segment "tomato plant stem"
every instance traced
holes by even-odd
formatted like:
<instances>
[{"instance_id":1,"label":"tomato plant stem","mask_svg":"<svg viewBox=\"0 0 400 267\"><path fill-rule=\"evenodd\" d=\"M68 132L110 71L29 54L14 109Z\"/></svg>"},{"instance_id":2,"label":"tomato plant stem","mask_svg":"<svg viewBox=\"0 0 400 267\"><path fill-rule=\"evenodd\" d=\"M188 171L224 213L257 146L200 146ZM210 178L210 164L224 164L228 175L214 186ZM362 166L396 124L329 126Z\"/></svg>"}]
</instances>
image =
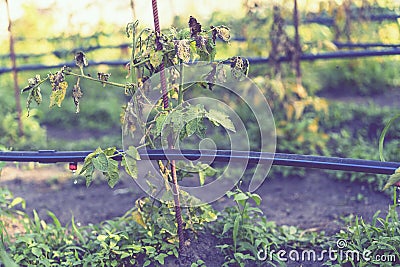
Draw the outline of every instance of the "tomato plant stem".
<instances>
[{"instance_id":1,"label":"tomato plant stem","mask_svg":"<svg viewBox=\"0 0 400 267\"><path fill-rule=\"evenodd\" d=\"M123 84L106 81L104 81L97 79L96 79L92 77L80 74L74 73L75 72L66 71L65 74L68 75L76 76L82 78L89 80L98 82L104 84L106 84L122 88L125 88L125 85Z\"/></svg>"}]
</instances>

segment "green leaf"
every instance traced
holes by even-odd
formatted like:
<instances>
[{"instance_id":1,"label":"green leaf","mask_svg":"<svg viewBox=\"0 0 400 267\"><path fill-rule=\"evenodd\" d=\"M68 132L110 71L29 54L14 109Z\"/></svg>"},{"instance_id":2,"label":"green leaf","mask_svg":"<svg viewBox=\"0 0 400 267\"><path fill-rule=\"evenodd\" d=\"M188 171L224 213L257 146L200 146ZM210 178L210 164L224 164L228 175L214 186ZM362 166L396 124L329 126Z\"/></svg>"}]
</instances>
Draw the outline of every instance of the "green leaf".
<instances>
[{"instance_id":1,"label":"green leaf","mask_svg":"<svg viewBox=\"0 0 400 267\"><path fill-rule=\"evenodd\" d=\"M82 168L79 173L79 175L82 175L85 171L86 173L86 171L90 165L93 165L92 160L91 158L86 157L84 163L83 167Z\"/></svg>"},{"instance_id":2,"label":"green leaf","mask_svg":"<svg viewBox=\"0 0 400 267\"><path fill-rule=\"evenodd\" d=\"M81 242L83 245L85 242L85 240L83 236L80 232L78 228L75 223L74 218L74 217L72 214L71 223L72 229L75 234L76 234L78 238Z\"/></svg>"},{"instance_id":3,"label":"green leaf","mask_svg":"<svg viewBox=\"0 0 400 267\"><path fill-rule=\"evenodd\" d=\"M237 241L238 233L239 229L239 225L241 218L239 214L238 214L235 219L234 223L233 232L233 239L235 251L236 251Z\"/></svg>"},{"instance_id":4,"label":"green leaf","mask_svg":"<svg viewBox=\"0 0 400 267\"><path fill-rule=\"evenodd\" d=\"M400 181L400 167L397 169L396 169L395 173L390 176L389 179L385 185L382 190L385 190L389 188L393 185Z\"/></svg>"},{"instance_id":5,"label":"green leaf","mask_svg":"<svg viewBox=\"0 0 400 267\"><path fill-rule=\"evenodd\" d=\"M229 223L225 223L224 225L222 234L225 234L232 226L233 225Z\"/></svg>"},{"instance_id":6,"label":"green leaf","mask_svg":"<svg viewBox=\"0 0 400 267\"><path fill-rule=\"evenodd\" d=\"M15 197L17 198L14 198L10 204L9 203L8 208L11 208L19 204L21 204L22 208L25 209L26 207L26 202L23 198L19 197Z\"/></svg>"},{"instance_id":7,"label":"green leaf","mask_svg":"<svg viewBox=\"0 0 400 267\"><path fill-rule=\"evenodd\" d=\"M61 229L62 227L60 222L54 213L50 212L52 211L47 211L47 213L53 220L53 222L57 229Z\"/></svg>"},{"instance_id":8,"label":"green leaf","mask_svg":"<svg viewBox=\"0 0 400 267\"><path fill-rule=\"evenodd\" d=\"M205 173L202 171L200 171L199 174L199 179L200 185L204 185L205 181Z\"/></svg>"},{"instance_id":9,"label":"green leaf","mask_svg":"<svg viewBox=\"0 0 400 267\"><path fill-rule=\"evenodd\" d=\"M135 179L138 177L137 164L136 160L140 160L140 156L136 148L132 146L130 146L125 152L125 154L122 159L122 166L125 167L126 172L133 178Z\"/></svg>"},{"instance_id":10,"label":"green leaf","mask_svg":"<svg viewBox=\"0 0 400 267\"><path fill-rule=\"evenodd\" d=\"M40 225L40 219L36 211L37 210L33 210L34 221L33 219L33 221L36 232L39 233L41 231L40 227L41 223Z\"/></svg>"},{"instance_id":11,"label":"green leaf","mask_svg":"<svg viewBox=\"0 0 400 267\"><path fill-rule=\"evenodd\" d=\"M129 145L128 150L125 151L126 154L136 160L140 160L140 156L136 147L132 146L130 146Z\"/></svg>"},{"instance_id":12,"label":"green leaf","mask_svg":"<svg viewBox=\"0 0 400 267\"><path fill-rule=\"evenodd\" d=\"M18 267L18 266L10 257L5 250L3 245L0 241L0 262L2 262L3 263L5 267Z\"/></svg>"},{"instance_id":13,"label":"green leaf","mask_svg":"<svg viewBox=\"0 0 400 267\"><path fill-rule=\"evenodd\" d=\"M121 164L124 168L125 166L125 172L126 170L127 174L131 176L132 178L137 179L138 177L137 165L136 160L128 156L124 156L122 159L122 163Z\"/></svg>"},{"instance_id":14,"label":"green leaf","mask_svg":"<svg viewBox=\"0 0 400 267\"><path fill-rule=\"evenodd\" d=\"M251 194L251 197L255 202L258 207L261 203L261 199L262 200L260 196L257 194Z\"/></svg>"},{"instance_id":15,"label":"green leaf","mask_svg":"<svg viewBox=\"0 0 400 267\"><path fill-rule=\"evenodd\" d=\"M156 119L156 124L155 132L154 134L156 138L158 136L161 135L161 132L164 126L165 121L168 115L167 113L160 113L160 114Z\"/></svg>"},{"instance_id":16,"label":"green leaf","mask_svg":"<svg viewBox=\"0 0 400 267\"><path fill-rule=\"evenodd\" d=\"M154 50L150 52L150 64L151 64L153 68L157 68L162 62L163 58L163 52L161 51L156 51Z\"/></svg>"},{"instance_id":17,"label":"green leaf","mask_svg":"<svg viewBox=\"0 0 400 267\"><path fill-rule=\"evenodd\" d=\"M190 57L192 60L193 61L194 61L200 57L197 53L197 50L196 41L191 41L190 44Z\"/></svg>"},{"instance_id":18,"label":"green leaf","mask_svg":"<svg viewBox=\"0 0 400 267\"><path fill-rule=\"evenodd\" d=\"M85 172L86 186L86 188L87 186L88 188L93 180L94 166L91 162L90 164L87 168Z\"/></svg>"},{"instance_id":19,"label":"green leaf","mask_svg":"<svg viewBox=\"0 0 400 267\"><path fill-rule=\"evenodd\" d=\"M380 159L381 161L385 161L383 154L383 147L384 141L386 134L390 127L394 122L396 119L400 118L400 113L398 114L397 114L393 117L390 120L386 125L383 130L380 136L379 141L379 151Z\"/></svg>"},{"instance_id":20,"label":"green leaf","mask_svg":"<svg viewBox=\"0 0 400 267\"><path fill-rule=\"evenodd\" d=\"M154 257L160 264L164 265L164 260L168 255L164 253L162 253L158 254L158 255Z\"/></svg>"},{"instance_id":21,"label":"green leaf","mask_svg":"<svg viewBox=\"0 0 400 267\"><path fill-rule=\"evenodd\" d=\"M188 137L193 135L194 134L200 135L201 137L205 131L206 127L204 124L202 119L195 119L188 122L185 127L186 133Z\"/></svg>"},{"instance_id":22,"label":"green leaf","mask_svg":"<svg viewBox=\"0 0 400 267\"><path fill-rule=\"evenodd\" d=\"M97 157L93 158L92 162L95 168L96 169L102 172L107 172L108 170L108 161L109 161L107 157L104 153L100 153Z\"/></svg>"},{"instance_id":23,"label":"green leaf","mask_svg":"<svg viewBox=\"0 0 400 267\"><path fill-rule=\"evenodd\" d=\"M116 151L116 147L112 147L108 148L103 151L106 156L113 156L117 150Z\"/></svg>"},{"instance_id":24,"label":"green leaf","mask_svg":"<svg viewBox=\"0 0 400 267\"><path fill-rule=\"evenodd\" d=\"M31 250L32 254L33 254L37 257L39 258L42 254L41 248L40 250L38 247L33 247Z\"/></svg>"},{"instance_id":25,"label":"green leaf","mask_svg":"<svg viewBox=\"0 0 400 267\"><path fill-rule=\"evenodd\" d=\"M238 193L234 195L234 200L237 202L244 200L246 200L250 197L248 195L242 192Z\"/></svg>"},{"instance_id":26,"label":"green leaf","mask_svg":"<svg viewBox=\"0 0 400 267\"><path fill-rule=\"evenodd\" d=\"M92 159L100 153L102 153L102 150L99 146L95 151L91 153L86 156L83 167L82 168L79 174L81 175L85 172L87 172L87 169L93 167L93 164ZM89 170L90 175L92 175L93 171L94 170Z\"/></svg>"},{"instance_id":27,"label":"green leaf","mask_svg":"<svg viewBox=\"0 0 400 267\"><path fill-rule=\"evenodd\" d=\"M119 176L118 162L117 161L112 159L108 159L108 169L106 173L105 171L106 176L108 179L108 183L111 188L113 188L117 182L118 182L120 177Z\"/></svg>"},{"instance_id":28,"label":"green leaf","mask_svg":"<svg viewBox=\"0 0 400 267\"><path fill-rule=\"evenodd\" d=\"M222 126L228 130L233 131L231 132L236 132L235 128L232 122L226 114L220 111L214 109L210 109L209 112L206 113L206 117L213 123L217 126L221 125Z\"/></svg>"},{"instance_id":29,"label":"green leaf","mask_svg":"<svg viewBox=\"0 0 400 267\"><path fill-rule=\"evenodd\" d=\"M108 238L106 237L108 236L102 234L98 235L96 239L101 242L103 242Z\"/></svg>"}]
</instances>

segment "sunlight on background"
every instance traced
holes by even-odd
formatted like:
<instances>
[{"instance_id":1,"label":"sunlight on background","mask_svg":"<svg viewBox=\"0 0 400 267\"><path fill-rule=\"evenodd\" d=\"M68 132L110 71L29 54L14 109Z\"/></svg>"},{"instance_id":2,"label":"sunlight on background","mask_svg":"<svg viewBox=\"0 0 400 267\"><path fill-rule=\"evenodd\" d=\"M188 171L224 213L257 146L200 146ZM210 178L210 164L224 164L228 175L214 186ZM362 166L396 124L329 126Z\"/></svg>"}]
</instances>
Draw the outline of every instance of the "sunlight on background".
<instances>
[{"instance_id":1,"label":"sunlight on background","mask_svg":"<svg viewBox=\"0 0 400 267\"><path fill-rule=\"evenodd\" d=\"M39 1L31 0L9 0L10 11L12 20L16 20L24 15L24 13L38 9L40 16L36 19L40 20L42 16L53 18L54 24L48 25L53 32L89 34L94 31L99 31L94 28L102 22L115 25L117 29L125 27L126 23L132 20L134 14L142 26L153 27L152 9L150 0L146 0L134 1L134 11L130 6L130 0L118 1L76 0L67 1L63 0L43 0ZM200 0L193 1L181 0L159 0L158 5L161 27L167 27L172 24L174 16L194 16L203 21L209 18L214 11L222 11L236 18L243 16L243 4L257 2L267 6L271 6L277 3L284 3L291 7L294 1L282 0ZM308 11L317 12L323 3L325 6L329 0L298 0L299 9L306 7ZM7 15L4 0L0 0L0 40L7 37ZM378 2L383 2L390 3L392 7L400 7L400 0L378 0ZM356 4L363 0L352 0ZM334 0L339 4L343 0Z\"/></svg>"},{"instance_id":2,"label":"sunlight on background","mask_svg":"<svg viewBox=\"0 0 400 267\"><path fill-rule=\"evenodd\" d=\"M15 20L19 18L26 12L33 8L38 9L43 16L50 16L54 18L54 24L50 25L54 31L87 34L93 31L98 24L102 22L112 23L120 28L125 26L127 22L132 21L133 14L129 0L119 1L71 0L73 1L50 0L37 1L31 0L12 0L8 2L10 6L11 19ZM177 0L158 0L158 7L161 26L164 27L170 26L174 17L179 15L196 16L200 18L208 18L213 11L220 10L230 13L234 16L239 16L242 9L242 0L199 0L195 1ZM143 26L153 27L152 9L150 0L142 1L135 1L135 8L134 12L137 18ZM4 1L0 0L0 39L7 38L7 15Z\"/></svg>"}]
</instances>

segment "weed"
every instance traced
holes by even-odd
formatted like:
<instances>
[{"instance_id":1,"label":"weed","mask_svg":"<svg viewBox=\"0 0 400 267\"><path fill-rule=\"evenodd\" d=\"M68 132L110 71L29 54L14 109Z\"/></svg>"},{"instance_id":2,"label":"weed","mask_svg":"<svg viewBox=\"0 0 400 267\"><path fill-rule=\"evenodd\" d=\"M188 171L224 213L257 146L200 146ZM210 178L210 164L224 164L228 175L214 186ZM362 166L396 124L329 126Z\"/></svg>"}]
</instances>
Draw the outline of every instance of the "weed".
<instances>
[{"instance_id":1,"label":"weed","mask_svg":"<svg viewBox=\"0 0 400 267\"><path fill-rule=\"evenodd\" d=\"M393 266L400 262L400 223L398 214L395 206L391 206L385 218L379 217L380 213L379 211L374 214L371 224L366 223L362 218L356 217L352 221L347 230L343 230L335 235L336 241L332 241L331 246L336 247L337 240L344 240L345 247L341 247L343 253L339 254L337 261L329 260L323 265L330 266Z\"/></svg>"},{"instance_id":2,"label":"weed","mask_svg":"<svg viewBox=\"0 0 400 267\"><path fill-rule=\"evenodd\" d=\"M256 194L242 191L238 188L234 191L228 192L227 196L233 198L236 206L225 209L221 216L226 219L213 226L214 230L219 237L222 244L217 246L225 255L225 262L222 266L227 266L236 265L240 266L257 265L274 265L277 263L281 265L286 265L274 255L270 257L263 257L268 253L272 251L277 251L283 247L298 248L303 248L316 245L323 241L322 233L316 233L312 231L303 231L293 226L278 226L273 222L266 219L261 209L252 205L251 202L255 203L257 207L261 202L261 197Z\"/></svg>"}]
</instances>

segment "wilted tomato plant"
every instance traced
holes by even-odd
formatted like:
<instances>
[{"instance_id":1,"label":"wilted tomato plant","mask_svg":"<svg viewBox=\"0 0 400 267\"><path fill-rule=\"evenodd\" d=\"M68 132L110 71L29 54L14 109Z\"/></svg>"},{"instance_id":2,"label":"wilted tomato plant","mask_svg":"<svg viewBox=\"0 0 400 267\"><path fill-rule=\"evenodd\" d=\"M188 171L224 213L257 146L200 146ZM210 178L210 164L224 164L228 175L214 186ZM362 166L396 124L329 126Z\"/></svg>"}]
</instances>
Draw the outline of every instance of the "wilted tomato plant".
<instances>
[{"instance_id":1,"label":"wilted tomato plant","mask_svg":"<svg viewBox=\"0 0 400 267\"><path fill-rule=\"evenodd\" d=\"M184 94L195 88L212 89L217 79L228 79L222 67L223 63L231 66L232 79L241 79L247 75L249 66L247 59L240 57L235 57L220 61L215 61L217 38L228 43L230 38L229 28L223 25L219 26L211 26L206 29L191 15L188 22L188 27L180 30L173 28L168 29L160 33L147 28L139 30L138 22L128 23L126 29L127 36L132 42L131 60L126 66L127 72L125 83L110 81L111 74L99 72L95 75L84 72L89 63L84 52L78 52L75 56L75 64L79 68L78 72L66 66L44 78L38 75L28 80L28 85L22 91L28 91L27 106L28 112L33 101L39 105L42 101L40 85L47 81L51 84L50 107L56 106L61 107L69 87L72 90L72 97L76 107L76 113L80 111L80 100L83 95L80 82L83 78L103 86L108 85L122 88L127 96L131 96L133 105L126 106L132 116L127 118L122 131L135 133L135 128L130 126L130 120L136 120L136 125L141 125L143 134L140 146L130 146L124 151L120 151L113 147L105 149L99 148L87 156L80 173L85 176L87 187L92 181L95 170L99 171L104 174L108 181L109 186L113 187L118 181L120 176L119 169L120 163L114 158L121 157L121 164L129 175L136 179L138 175L136 161L141 159L137 148L160 148L163 132L167 137L168 147L174 149L177 142L194 135L204 138L206 134L206 120L215 126L221 126L231 131L235 131L232 121L223 111L211 110L201 105L185 105ZM180 193L177 174L181 168L173 161L160 161L158 163L160 173L165 180L166 184L172 183L172 191L174 196L173 201L180 249L184 246L183 227L180 200ZM148 89L149 83L145 83L154 75L160 75L162 101L158 101L153 107L153 116L146 121L139 121L141 116L135 116L140 113L146 100L141 93ZM183 76L183 65L192 63L197 60L209 62L210 71L205 76L203 80L184 87ZM191 166L191 171L199 173L200 178L213 173L213 167L201 163L201 167ZM172 67L175 73L174 78L166 80L164 68ZM75 76L74 86L69 86L68 76Z\"/></svg>"}]
</instances>

